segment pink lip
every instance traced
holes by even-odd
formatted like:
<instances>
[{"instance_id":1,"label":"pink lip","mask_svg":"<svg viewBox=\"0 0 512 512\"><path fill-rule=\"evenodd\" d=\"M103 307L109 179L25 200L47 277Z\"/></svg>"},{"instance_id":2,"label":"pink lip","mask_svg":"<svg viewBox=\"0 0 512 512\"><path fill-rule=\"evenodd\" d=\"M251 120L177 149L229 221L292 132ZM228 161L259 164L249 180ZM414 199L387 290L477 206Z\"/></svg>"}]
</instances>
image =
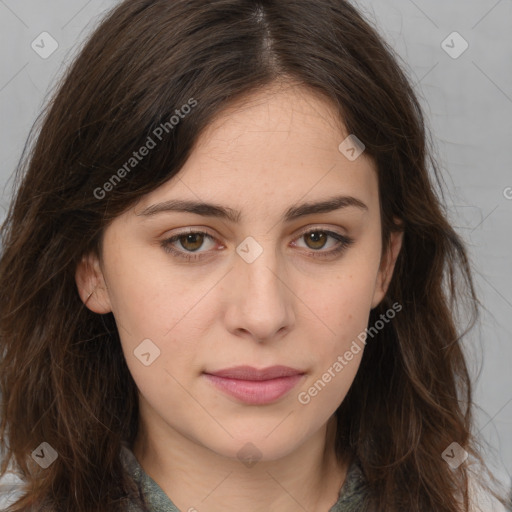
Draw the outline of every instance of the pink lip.
<instances>
[{"instance_id":1,"label":"pink lip","mask_svg":"<svg viewBox=\"0 0 512 512\"><path fill-rule=\"evenodd\" d=\"M205 372L204 375L211 383L221 390L243 402L253 405L261 405L271 403L277 400L283 396L294 387L300 381L304 374L302 371L288 367L282 366L275 366L259 370L249 366L240 366L212 372Z\"/></svg>"}]
</instances>

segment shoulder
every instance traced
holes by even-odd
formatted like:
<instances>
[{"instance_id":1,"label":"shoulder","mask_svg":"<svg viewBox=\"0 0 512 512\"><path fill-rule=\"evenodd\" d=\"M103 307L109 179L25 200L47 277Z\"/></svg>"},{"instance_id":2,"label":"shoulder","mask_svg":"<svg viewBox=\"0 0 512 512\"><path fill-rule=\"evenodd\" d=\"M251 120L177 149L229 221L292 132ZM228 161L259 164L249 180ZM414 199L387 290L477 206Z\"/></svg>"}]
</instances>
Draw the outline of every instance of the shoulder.
<instances>
[{"instance_id":1,"label":"shoulder","mask_svg":"<svg viewBox=\"0 0 512 512\"><path fill-rule=\"evenodd\" d=\"M365 510L366 500L369 494L369 489L361 466L357 458L351 465L344 484L341 489L339 499L335 506L331 508L329 512L345 512ZM468 477L469 505L469 512L512 512L512 501L510 501L510 506L506 507L485 488L475 474L470 472ZM503 491L508 500L512 500L512 489L509 475L496 475L498 482L502 484Z\"/></svg>"},{"instance_id":2,"label":"shoulder","mask_svg":"<svg viewBox=\"0 0 512 512\"><path fill-rule=\"evenodd\" d=\"M468 486L470 502L470 512L508 512L512 511L512 508L507 508L494 497L482 484L474 474L470 473L468 482ZM497 479L503 486L507 494L510 501L511 490L509 481L501 475L497 475Z\"/></svg>"},{"instance_id":3,"label":"shoulder","mask_svg":"<svg viewBox=\"0 0 512 512\"><path fill-rule=\"evenodd\" d=\"M366 509L365 508L365 503L368 496L368 488L366 480L363 475L362 468L358 459L354 457L348 468L345 480L340 490L337 503L328 511L331 512L354 512Z\"/></svg>"},{"instance_id":4,"label":"shoulder","mask_svg":"<svg viewBox=\"0 0 512 512\"><path fill-rule=\"evenodd\" d=\"M5 510L9 506L15 502L21 497L23 481L15 474L11 472L6 472L0 479L0 512Z\"/></svg>"}]
</instances>

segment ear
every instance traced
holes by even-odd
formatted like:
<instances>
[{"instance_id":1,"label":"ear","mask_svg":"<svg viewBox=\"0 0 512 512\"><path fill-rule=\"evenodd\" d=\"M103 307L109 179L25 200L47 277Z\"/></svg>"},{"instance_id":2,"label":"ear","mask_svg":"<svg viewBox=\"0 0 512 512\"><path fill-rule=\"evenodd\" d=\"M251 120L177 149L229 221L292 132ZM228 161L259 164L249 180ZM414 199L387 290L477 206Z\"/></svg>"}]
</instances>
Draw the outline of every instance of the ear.
<instances>
[{"instance_id":1,"label":"ear","mask_svg":"<svg viewBox=\"0 0 512 512\"><path fill-rule=\"evenodd\" d=\"M371 309L375 308L382 300L385 296L391 280L397 258L401 248L403 239L403 231L393 231L390 235L390 241L387 252L386 252L381 259L381 265L378 274Z\"/></svg>"},{"instance_id":2,"label":"ear","mask_svg":"<svg viewBox=\"0 0 512 512\"><path fill-rule=\"evenodd\" d=\"M99 260L96 254L90 253L83 257L77 266L75 273L75 279L80 297L82 301L90 310L96 313L103 314L111 312L112 310L108 292Z\"/></svg>"}]
</instances>

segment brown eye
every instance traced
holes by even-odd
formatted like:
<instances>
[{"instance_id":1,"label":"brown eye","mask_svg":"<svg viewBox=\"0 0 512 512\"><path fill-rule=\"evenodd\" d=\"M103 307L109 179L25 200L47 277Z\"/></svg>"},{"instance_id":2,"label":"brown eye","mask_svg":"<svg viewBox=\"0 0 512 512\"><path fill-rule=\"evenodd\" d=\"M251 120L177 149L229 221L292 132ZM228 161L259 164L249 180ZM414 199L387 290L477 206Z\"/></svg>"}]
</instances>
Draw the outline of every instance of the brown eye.
<instances>
[{"instance_id":1,"label":"brown eye","mask_svg":"<svg viewBox=\"0 0 512 512\"><path fill-rule=\"evenodd\" d=\"M314 256L318 258L333 258L340 254L354 243L354 239L329 230L315 229L302 233L297 240L304 240L305 247L301 247L311 250L309 256ZM300 246L294 241L294 246ZM321 250L327 246L328 250ZM331 242L329 246L329 239L331 239Z\"/></svg>"},{"instance_id":2,"label":"brown eye","mask_svg":"<svg viewBox=\"0 0 512 512\"><path fill-rule=\"evenodd\" d=\"M204 247L206 241L210 241L211 245L215 245L215 238L207 232L199 231L190 231L184 233L178 234L161 242L162 248L167 252L178 258L181 258L188 261L197 261L212 255L212 251L208 251L208 244ZM354 243L354 239L348 237L332 231L316 229L303 233L298 240L303 240L306 245L303 249L309 249L309 256L314 256L318 258L332 258L340 254L351 245ZM331 243L328 250L321 250L329 245L329 239L331 239ZM296 241L292 245L297 246Z\"/></svg>"},{"instance_id":3,"label":"brown eye","mask_svg":"<svg viewBox=\"0 0 512 512\"><path fill-rule=\"evenodd\" d=\"M303 235L306 242L309 248L317 250L322 249L325 245L328 238L325 232L321 231L313 231Z\"/></svg>"},{"instance_id":4,"label":"brown eye","mask_svg":"<svg viewBox=\"0 0 512 512\"><path fill-rule=\"evenodd\" d=\"M161 242L161 245L165 251L172 254L177 257L187 260L195 260L204 257L208 248L208 244L204 248L205 240L209 240L212 245L214 245L214 237L206 232L198 231L191 231L176 235ZM200 249L207 249L205 250L198 250Z\"/></svg>"},{"instance_id":5,"label":"brown eye","mask_svg":"<svg viewBox=\"0 0 512 512\"><path fill-rule=\"evenodd\" d=\"M180 243L183 248L189 251L195 251L201 247L204 241L204 235L201 233L190 233L188 234L180 235L177 239Z\"/></svg>"}]
</instances>

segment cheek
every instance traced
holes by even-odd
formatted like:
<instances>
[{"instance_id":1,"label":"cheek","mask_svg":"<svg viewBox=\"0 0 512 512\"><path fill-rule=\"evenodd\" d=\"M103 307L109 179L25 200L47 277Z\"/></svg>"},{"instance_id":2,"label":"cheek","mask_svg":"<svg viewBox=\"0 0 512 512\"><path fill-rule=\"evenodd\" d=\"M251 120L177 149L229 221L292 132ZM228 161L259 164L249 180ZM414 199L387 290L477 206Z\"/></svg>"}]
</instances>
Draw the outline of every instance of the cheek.
<instances>
[{"instance_id":1,"label":"cheek","mask_svg":"<svg viewBox=\"0 0 512 512\"><path fill-rule=\"evenodd\" d=\"M302 396L298 395L299 402L305 404L315 402L314 409L320 408L330 412L339 405L348 391L358 370L365 346L365 330L368 324L376 274L372 269L372 261L363 261L356 266L351 266L350 271L339 272L323 289L316 288L315 310L324 325L313 328L313 323L309 322L309 346L312 371L310 376L301 388ZM318 329L322 329L320 337Z\"/></svg>"},{"instance_id":2,"label":"cheek","mask_svg":"<svg viewBox=\"0 0 512 512\"><path fill-rule=\"evenodd\" d=\"M154 248L150 250L127 246L120 252L115 254L109 262L106 273L110 282L109 293L113 313L120 326L128 333L130 338L137 339L144 337L159 339L168 339L198 301L198 298L207 293L209 283L204 281L195 283L185 282L178 272L167 260L164 252Z\"/></svg>"},{"instance_id":3,"label":"cheek","mask_svg":"<svg viewBox=\"0 0 512 512\"><path fill-rule=\"evenodd\" d=\"M108 262L107 273L111 285L109 292L113 312L127 363L135 381L143 388L162 389L165 383L171 386L176 383L166 370L181 382L196 365L194 362L198 357L200 342L207 327L218 312L215 308L219 306L208 292L216 281L211 278L198 278L196 283L179 276L179 272L158 255L151 261L149 251L124 249Z\"/></svg>"},{"instance_id":4,"label":"cheek","mask_svg":"<svg viewBox=\"0 0 512 512\"><path fill-rule=\"evenodd\" d=\"M354 342L348 333L344 333L333 343L325 346L322 354L317 354L314 366L308 378L297 392L296 399L299 405L301 413L313 424L319 425L324 424L344 400L353 382L359 367L365 345L358 341Z\"/></svg>"},{"instance_id":5,"label":"cheek","mask_svg":"<svg viewBox=\"0 0 512 512\"><path fill-rule=\"evenodd\" d=\"M337 273L329 282L324 284L323 290L318 290L316 295L315 308L330 329L333 342L328 346L338 349L343 348L347 341L366 327L368 320L375 287L376 275L369 263L368 266L357 269L352 268L344 272Z\"/></svg>"}]
</instances>

